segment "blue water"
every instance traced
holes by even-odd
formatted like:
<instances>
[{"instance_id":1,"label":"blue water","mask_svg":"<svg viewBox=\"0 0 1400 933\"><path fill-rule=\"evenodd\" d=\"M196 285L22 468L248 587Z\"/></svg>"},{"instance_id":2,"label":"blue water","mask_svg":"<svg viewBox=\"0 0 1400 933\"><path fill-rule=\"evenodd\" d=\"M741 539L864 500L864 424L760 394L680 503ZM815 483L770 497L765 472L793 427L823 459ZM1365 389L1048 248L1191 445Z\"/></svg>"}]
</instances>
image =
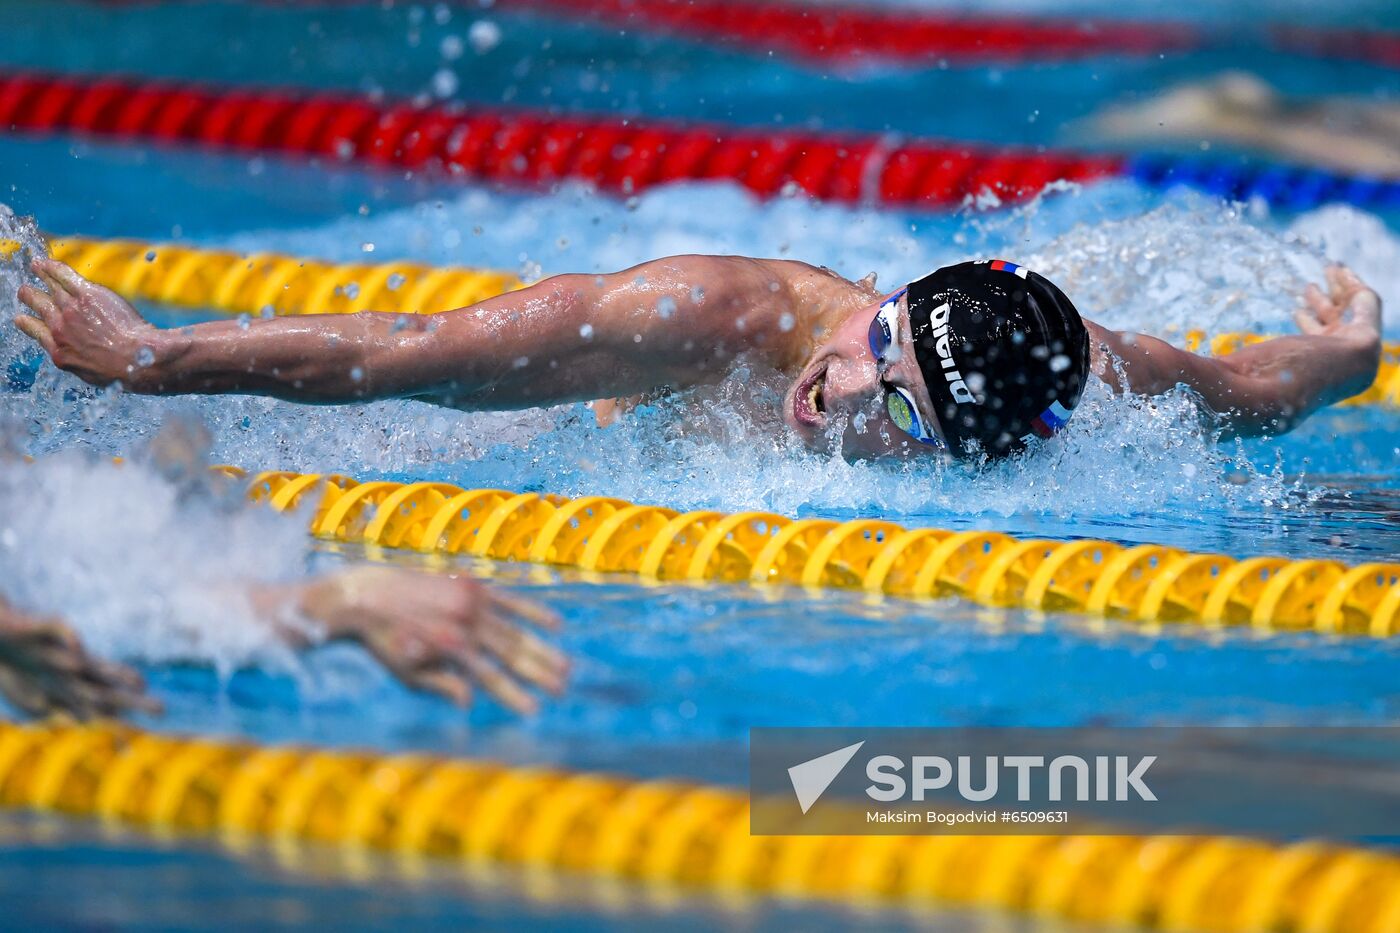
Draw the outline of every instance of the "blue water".
<instances>
[{"instance_id":1,"label":"blue water","mask_svg":"<svg viewBox=\"0 0 1400 933\"><path fill-rule=\"evenodd\" d=\"M1393 560L1400 554L1400 413L1339 408L1280 440L1218 445L1188 421L1184 397L1146 404L1091 397L1056 450L983 476L850 465L769 442L726 401L723 389L651 408L603 433L579 410L462 416L404 402L327 411L245 399L198 401L99 397L44 374L40 393L0 395L0 420L38 460L23 482L0 484L0 526L35 544L0 573L32 608L67 616L96 649L140 663L169 712L151 728L394 750L408 749L742 784L751 725L1032 725L1188 723L1394 723L1400 713L1396 646L1372 641L1136 628L950 603L867 602L857 595L599 584L547 569L461 564L559 609L568 622L558 641L576 662L571 691L523 722L484 702L468 715L402 688L356 648L323 648L301 663L233 632L223 610L190 588L215 578L284 579L360 557L353 549L312 548L296 528L267 513L227 512L135 462L120 472L100 457L137 452L162 422L179 415L206 424L214 462L621 497L682 507L763 508L793 514L888 516L909 525L986 527L1050 537L1092 536L1236 553ZM922 216L752 198L731 186L677 186L621 203L573 186L553 193L497 191L439 179L60 138L0 137L0 198L51 231L158 239L381 262L400 257L538 273L616 269L663 252L701 251L793 256L892 283L977 252L1013 255L1051 273L1096 321L1171 335L1189 327L1286 331L1292 294L1330 258L1351 262L1394 308L1400 300L1400 223L1337 206L1290 217L1117 182L1057 195L1021 210ZM23 1L0 6L0 65L417 95L430 93L446 67L462 101L1055 145L1065 124L1106 102L1230 66L1249 68L1294 94L1349 93L1395 100L1400 74L1363 64L1293 58L1258 48L1245 18L1211 17L1224 46L1178 56L1041 65L831 73L743 52L499 10L367 5L194 4L116 7ZM32 925L193 926L284 925L312 917L345 926L402 923L547 927L892 924L894 916L859 918L763 905L738 918L694 902L663 911L636 896L620 908L571 890L552 903L529 884L441 877L408 883L388 869L363 876L323 854L305 866L233 858L214 847L104 837L59 822L6 819L0 829L0 892L49 891L27 917ZM487 19L500 28L499 45L450 59L442 42ZM1385 4L1309 11L1330 24L1397 24ZM33 586L45 573L81 575L83 586ZM7 326L0 338L6 361L24 354Z\"/></svg>"}]
</instances>

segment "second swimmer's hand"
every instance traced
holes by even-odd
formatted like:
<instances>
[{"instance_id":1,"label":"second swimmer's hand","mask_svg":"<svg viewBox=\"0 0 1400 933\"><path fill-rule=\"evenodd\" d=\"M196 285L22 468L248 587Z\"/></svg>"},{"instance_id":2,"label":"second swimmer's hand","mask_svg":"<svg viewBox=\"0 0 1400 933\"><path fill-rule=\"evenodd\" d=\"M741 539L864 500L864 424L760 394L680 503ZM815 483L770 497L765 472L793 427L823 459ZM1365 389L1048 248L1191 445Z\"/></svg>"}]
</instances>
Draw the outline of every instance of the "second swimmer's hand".
<instances>
[{"instance_id":1,"label":"second swimmer's hand","mask_svg":"<svg viewBox=\"0 0 1400 933\"><path fill-rule=\"evenodd\" d=\"M21 712L34 717L62 713L81 720L119 716L131 712L158 714L162 706L145 692L145 683L138 672L124 665L89 655L72 629L57 620L32 618L9 609L0 601L0 693Z\"/></svg>"},{"instance_id":2,"label":"second swimmer's hand","mask_svg":"<svg viewBox=\"0 0 1400 933\"><path fill-rule=\"evenodd\" d=\"M527 688L534 687L555 695L562 691L569 665L561 652L538 637L530 628L552 631L558 629L558 617L535 603L506 594L473 578L421 573L388 567L360 567L317 581L301 604L305 613L325 625L331 638L358 641L406 685L440 695L463 707L471 704L475 684L514 712L527 715L537 712L538 702Z\"/></svg>"},{"instance_id":3,"label":"second swimmer's hand","mask_svg":"<svg viewBox=\"0 0 1400 933\"><path fill-rule=\"evenodd\" d=\"M105 386L121 379L130 383L151 360L144 360L142 350L152 343L157 330L140 316L130 304L110 290L88 281L63 262L43 258L34 260L32 268L45 288L24 285L19 291L19 298L34 314L20 314L14 321L18 328L41 345L57 366L94 385Z\"/></svg>"}]
</instances>

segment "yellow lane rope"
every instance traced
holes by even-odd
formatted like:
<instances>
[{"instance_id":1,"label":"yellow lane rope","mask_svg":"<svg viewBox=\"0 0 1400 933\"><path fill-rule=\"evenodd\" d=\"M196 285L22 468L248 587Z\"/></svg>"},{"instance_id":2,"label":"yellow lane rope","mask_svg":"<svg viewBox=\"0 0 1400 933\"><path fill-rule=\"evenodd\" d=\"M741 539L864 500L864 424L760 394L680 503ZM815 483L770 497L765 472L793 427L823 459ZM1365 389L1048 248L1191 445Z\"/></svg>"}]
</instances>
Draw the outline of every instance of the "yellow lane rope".
<instances>
[{"instance_id":1,"label":"yellow lane rope","mask_svg":"<svg viewBox=\"0 0 1400 933\"><path fill-rule=\"evenodd\" d=\"M379 264L337 264L270 253L244 254L168 244L153 244L134 241L63 238L50 241L51 256L69 264L86 277L130 299L249 315L347 313L369 310L397 313L423 313L463 307L523 286L518 277L502 272L455 268L439 268L407 262Z\"/></svg>"},{"instance_id":2,"label":"yellow lane rope","mask_svg":"<svg viewBox=\"0 0 1400 933\"><path fill-rule=\"evenodd\" d=\"M50 241L51 253L87 277L131 299L238 314L263 315L342 313L371 310L393 313L431 313L463 307L524 286L518 277L499 271L434 267L406 262L382 264L337 264L271 253L243 254L170 244L66 237ZM1386 344L1377 378L1369 390L1341 404L1347 405L1378 404L1400 407L1400 343ZM1203 331L1190 331L1186 338L1187 347L1195 351L1207 346L1213 355L1223 355L1267 338L1253 334L1227 333L1209 339ZM4 246L7 241L0 241L0 260L6 258Z\"/></svg>"},{"instance_id":3,"label":"yellow lane rope","mask_svg":"<svg viewBox=\"0 0 1400 933\"><path fill-rule=\"evenodd\" d=\"M650 580L774 584L857 589L907 598L961 597L986 605L1081 613L1139 623L1193 623L1206 627L1249 626L1259 630L1298 630L1382 637L1400 635L1400 563L1342 564L1336 561L1201 554L1150 544L1127 547L1108 541L1019 539L997 532L908 529L884 520L791 519L771 513L686 512L595 496L575 499L494 489L469 490L438 482L360 482L345 476L266 471L247 478L249 497L282 511L314 502L311 533L335 540L414 550L567 566L593 572L634 573ZM247 476L235 467L218 467L230 476Z\"/></svg>"},{"instance_id":4,"label":"yellow lane rope","mask_svg":"<svg viewBox=\"0 0 1400 933\"><path fill-rule=\"evenodd\" d=\"M1400 929L1400 859L1391 853L1307 842L1284 845L1220 836L752 836L749 799L738 791L668 780L655 781L414 755L388 756L366 751L338 752L151 734L118 725L0 726L0 806L49 810L151 828L217 834L232 840L303 841L626 879L718 894L744 893L916 907L937 904L994 908L1075 921L1207 933L1394 933Z\"/></svg>"}]
</instances>

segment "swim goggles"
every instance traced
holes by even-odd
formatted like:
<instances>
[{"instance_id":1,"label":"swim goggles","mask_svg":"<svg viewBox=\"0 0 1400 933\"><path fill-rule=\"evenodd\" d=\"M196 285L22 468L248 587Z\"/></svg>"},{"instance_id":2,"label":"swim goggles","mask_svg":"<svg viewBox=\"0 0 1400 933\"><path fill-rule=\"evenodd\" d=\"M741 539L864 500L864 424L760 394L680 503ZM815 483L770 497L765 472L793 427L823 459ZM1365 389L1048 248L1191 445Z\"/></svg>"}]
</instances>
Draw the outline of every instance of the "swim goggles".
<instances>
[{"instance_id":1,"label":"swim goggles","mask_svg":"<svg viewBox=\"0 0 1400 933\"><path fill-rule=\"evenodd\" d=\"M921 442L942 450L946 450L946 444L941 436L933 432L920 416L914 397L906 388L885 382L882 377L881 383L885 393L885 405L890 418L900 430ZM897 343L899 324L898 301L906 294L907 288L895 293L883 302L871 323L868 336L870 347L878 363L884 366L890 347Z\"/></svg>"}]
</instances>

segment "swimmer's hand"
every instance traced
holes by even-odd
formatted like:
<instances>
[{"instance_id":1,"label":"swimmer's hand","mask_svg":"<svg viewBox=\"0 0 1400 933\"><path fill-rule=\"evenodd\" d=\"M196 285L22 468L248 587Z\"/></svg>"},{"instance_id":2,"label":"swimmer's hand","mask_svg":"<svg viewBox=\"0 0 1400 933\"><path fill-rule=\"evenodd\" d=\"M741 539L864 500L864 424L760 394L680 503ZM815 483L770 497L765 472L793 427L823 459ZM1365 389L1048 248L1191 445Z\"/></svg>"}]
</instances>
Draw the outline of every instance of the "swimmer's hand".
<instances>
[{"instance_id":1,"label":"swimmer's hand","mask_svg":"<svg viewBox=\"0 0 1400 933\"><path fill-rule=\"evenodd\" d=\"M1294 318L1300 330L1306 335L1322 335L1343 338L1364 345L1374 345L1379 348L1382 307L1378 294L1367 286L1346 266L1338 264L1327 267L1326 274L1329 291L1326 295L1316 284L1309 284L1304 293L1300 307L1295 311Z\"/></svg>"},{"instance_id":2,"label":"swimmer's hand","mask_svg":"<svg viewBox=\"0 0 1400 933\"><path fill-rule=\"evenodd\" d=\"M416 572L386 567L360 567L313 582L301 602L303 613L326 627L330 639L358 641L408 686L443 696L463 708L472 703L474 683L511 710L526 716L537 712L539 702L526 688L535 687L557 696L563 688L569 666L562 653L530 631L530 627L553 632L560 626L556 615L533 602L506 594L473 578Z\"/></svg>"},{"instance_id":3,"label":"swimmer's hand","mask_svg":"<svg viewBox=\"0 0 1400 933\"><path fill-rule=\"evenodd\" d=\"M1271 435L1289 431L1318 409L1366 391L1376 378L1381 352L1381 303L1378 295L1345 266L1335 265L1327 269L1328 293L1310 285L1294 318L1303 334L1267 339L1221 357L1199 356L1146 335L1112 332L1089 322L1093 370L1115 389L1154 396L1182 384L1194 391L1227 434L1238 436Z\"/></svg>"},{"instance_id":4,"label":"swimmer's hand","mask_svg":"<svg viewBox=\"0 0 1400 933\"><path fill-rule=\"evenodd\" d=\"M142 348L150 345L157 328L144 320L127 301L108 289L88 281L64 263L41 257L32 263L32 268L45 288L24 285L17 296L34 313L17 315L14 321L18 329L40 344L56 365L93 385L106 386L118 380L129 380L143 368Z\"/></svg>"},{"instance_id":5,"label":"swimmer's hand","mask_svg":"<svg viewBox=\"0 0 1400 933\"><path fill-rule=\"evenodd\" d=\"M127 666L89 656L74 631L59 621L30 618L0 604L0 692L19 712L36 717L62 712L81 720L120 716L129 712L160 713L161 704L146 694L142 676Z\"/></svg>"}]
</instances>

